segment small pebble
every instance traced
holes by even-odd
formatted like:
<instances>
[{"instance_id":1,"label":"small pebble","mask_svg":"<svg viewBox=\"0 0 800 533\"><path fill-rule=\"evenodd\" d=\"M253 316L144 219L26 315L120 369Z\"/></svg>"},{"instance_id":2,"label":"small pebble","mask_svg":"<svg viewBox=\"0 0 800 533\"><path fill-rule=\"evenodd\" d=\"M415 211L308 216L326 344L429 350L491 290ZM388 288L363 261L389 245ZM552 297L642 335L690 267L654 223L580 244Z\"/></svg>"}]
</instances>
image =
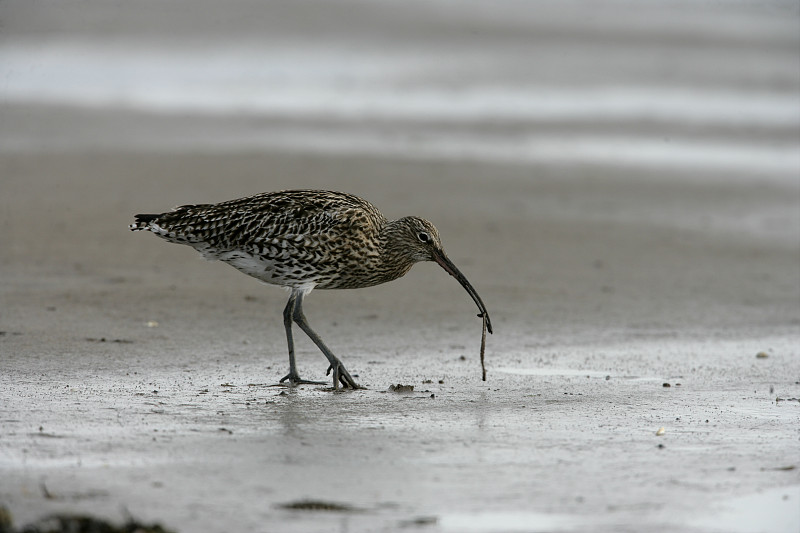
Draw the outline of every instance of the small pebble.
<instances>
[{"instance_id":1,"label":"small pebble","mask_svg":"<svg viewBox=\"0 0 800 533\"><path fill-rule=\"evenodd\" d=\"M665 434L665 429L663 426L656 431L656 436L661 436Z\"/></svg>"},{"instance_id":2,"label":"small pebble","mask_svg":"<svg viewBox=\"0 0 800 533\"><path fill-rule=\"evenodd\" d=\"M763 352L759 352L756 356L756 358L763 359L768 358L769 356L769 354L765 352L761 351Z\"/></svg>"},{"instance_id":3,"label":"small pebble","mask_svg":"<svg viewBox=\"0 0 800 533\"><path fill-rule=\"evenodd\" d=\"M662 387L666 388L670 388L671 387L670 383L664 383L663 382Z\"/></svg>"}]
</instances>

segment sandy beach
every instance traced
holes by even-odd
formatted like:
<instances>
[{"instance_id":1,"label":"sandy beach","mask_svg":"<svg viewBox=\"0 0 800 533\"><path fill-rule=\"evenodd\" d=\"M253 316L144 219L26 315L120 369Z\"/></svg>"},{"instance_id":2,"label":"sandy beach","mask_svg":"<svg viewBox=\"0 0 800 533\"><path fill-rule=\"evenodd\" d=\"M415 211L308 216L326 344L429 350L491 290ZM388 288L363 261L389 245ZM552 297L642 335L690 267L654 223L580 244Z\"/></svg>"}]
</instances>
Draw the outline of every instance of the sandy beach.
<instances>
[{"instance_id":1,"label":"sandy beach","mask_svg":"<svg viewBox=\"0 0 800 533\"><path fill-rule=\"evenodd\" d=\"M78 3L67 3L56 19L14 2L0 7L8 22L0 34L0 75L0 212L0 500L19 527L54 512L87 513L121 523L128 515L184 533L366 531L485 532L593 531L790 532L800 528L800 141L797 58L797 8L779 2L721 8L691 3L694 14L659 3L628 13L620 3L585 18L579 4L542 3L537 10L507 1L509 11L489 12L475 3L454 14L447 3L372 6L337 2L359 14L351 18L323 3L235 3L225 9L207 4L186 22L177 12L156 17L142 6L97 7L96 21L117 21L114 35L81 17ZM480 381L480 326L473 303L457 282L433 263L418 264L403 279L367 290L311 292L304 307L309 320L366 390L335 392L325 386L271 387L288 369L282 314L287 295L185 248L127 229L134 214L288 188L321 188L353 192L371 201L390 218L414 214L436 223L448 254L475 286L492 314L496 333L487 339L487 382ZM243 98L243 109L223 109L222 75L192 97L170 103L183 78L148 87L65 84L61 96L47 87L58 50L126 50L125 42L148 43L155 50L235 48L232 38L266 54L332 44L354 57L343 72L316 65L313 95L294 91L309 82L285 66L285 91ZM325 380L326 361L307 338L298 336L298 365L305 378ZM530 89L533 96L559 93L552 105L519 103ZM94 55L73 57L76 72L92 72ZM652 104L636 104L643 86L660 87ZM126 55L108 68L121 76L136 57ZM532 90L525 81L536 74L552 86ZM711 95L701 101L664 98L668 94ZM395 384L414 385L414 392L391 392ZM36 34L47 37L37 50L29 45ZM18 67L30 56L32 75ZM97 105L77 99L88 90Z\"/></svg>"}]
</instances>

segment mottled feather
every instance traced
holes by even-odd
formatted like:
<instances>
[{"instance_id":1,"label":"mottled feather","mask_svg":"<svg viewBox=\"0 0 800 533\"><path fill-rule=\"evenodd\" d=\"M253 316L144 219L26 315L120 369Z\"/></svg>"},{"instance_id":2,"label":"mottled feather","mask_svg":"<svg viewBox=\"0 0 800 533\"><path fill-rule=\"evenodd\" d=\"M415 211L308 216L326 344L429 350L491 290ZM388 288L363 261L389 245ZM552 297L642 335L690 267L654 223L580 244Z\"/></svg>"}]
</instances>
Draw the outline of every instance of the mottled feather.
<instances>
[{"instance_id":1,"label":"mottled feather","mask_svg":"<svg viewBox=\"0 0 800 533\"><path fill-rule=\"evenodd\" d=\"M192 246L210 260L221 260L250 275L268 283L295 288L341 289L367 287L392 280L405 274L415 261L405 250L395 250L387 238L409 225L409 220L390 222L370 203L354 195L331 191L293 190L267 193L214 204L183 205L161 215L136 215L136 222L130 229L148 230L171 242ZM414 221L413 225L435 233L433 225L415 217L405 217ZM414 228L405 228L412 234Z\"/></svg>"}]
</instances>

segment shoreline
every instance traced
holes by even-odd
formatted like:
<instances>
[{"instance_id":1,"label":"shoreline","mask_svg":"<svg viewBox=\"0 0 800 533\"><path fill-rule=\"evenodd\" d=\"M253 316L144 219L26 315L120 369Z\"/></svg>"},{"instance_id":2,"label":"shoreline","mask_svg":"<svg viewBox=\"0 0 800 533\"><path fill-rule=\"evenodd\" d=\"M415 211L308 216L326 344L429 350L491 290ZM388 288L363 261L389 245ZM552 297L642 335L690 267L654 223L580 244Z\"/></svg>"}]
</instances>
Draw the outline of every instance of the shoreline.
<instances>
[{"instance_id":1,"label":"shoreline","mask_svg":"<svg viewBox=\"0 0 800 533\"><path fill-rule=\"evenodd\" d=\"M770 493L770 516L751 509L766 531L782 532L770 519L789 519L800 479L796 470L780 470L800 463L792 424L800 408L800 375L798 285L794 276L798 251L789 234L775 241L727 224L746 206L770 227L792 215L782 207L793 201L779 190L761 186L716 181L691 187L664 180L641 182L636 172L562 179L554 169L296 155L42 155L0 157L5 179L0 211L5 236L0 293L0 345L4 368L0 378L0 497L19 525L56 511L84 512L122 521L121 507L137 518L183 532L264 531L288 522L305 531L396 529L454 531L469 521L481 532L487 516L519 528L561 520L562 530L580 530L591 520L594 530L712 531L708 519L735 529L742 519L726 510L739 498ZM319 386L286 391L267 386L286 373L286 349L281 314L287 296L183 247L126 230L133 213L193 201L217 201L254 192L295 186L334 188L360 193L392 217L413 213L433 220L450 256L474 284L491 312L496 334L487 337L487 383L479 380L480 323L464 290L436 265L420 264L394 283L356 291L314 291L305 302L310 322L367 390L335 394ZM298 365L305 378L324 379L325 361L309 340L298 335ZM362 510L337 514L287 510L281 506L312 499ZM387 392L389 384L415 385L411 395ZM422 516L436 523L414 526ZM40 483L56 498L43 498Z\"/></svg>"}]
</instances>

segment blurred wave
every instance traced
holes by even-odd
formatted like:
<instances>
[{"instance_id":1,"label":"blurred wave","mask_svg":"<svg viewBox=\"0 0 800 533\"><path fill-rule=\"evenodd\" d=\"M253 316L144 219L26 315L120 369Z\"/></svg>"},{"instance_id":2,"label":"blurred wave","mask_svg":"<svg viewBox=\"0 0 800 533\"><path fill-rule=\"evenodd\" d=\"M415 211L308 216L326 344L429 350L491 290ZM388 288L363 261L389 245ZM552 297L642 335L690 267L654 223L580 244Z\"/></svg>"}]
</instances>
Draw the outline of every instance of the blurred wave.
<instances>
[{"instance_id":1,"label":"blurred wave","mask_svg":"<svg viewBox=\"0 0 800 533\"><path fill-rule=\"evenodd\" d=\"M711 7L701 2L628 4L612 3L613 9L596 10L581 2L504 2L506 10L494 10L481 3L416 3L302 2L298 4L233 2L228 8L204 3L205 10L192 14L136 11L136 7L97 6L100 19L120 31L118 36L98 32L103 25L74 21L75 31L41 32L42 13L26 11L18 31L7 33L0 43L0 151L109 149L188 150L239 150L270 149L399 157L528 162L560 162L730 170L790 179L800 175L800 87L798 14L780 2L764 3L759 10L733 2ZM152 24L168 15L173 17L176 30ZM119 14L147 19L150 25L126 23ZM76 2L68 2L62 15L80 15ZM97 114L127 113L121 124ZM263 35L250 19L265 13ZM357 6L351 17L336 8Z\"/></svg>"},{"instance_id":2,"label":"blurred wave","mask_svg":"<svg viewBox=\"0 0 800 533\"><path fill-rule=\"evenodd\" d=\"M95 107L119 107L154 112L230 113L243 112L295 117L436 121L502 120L515 122L531 120L603 120L687 122L731 125L742 124L787 127L800 125L800 101L795 90L773 91L694 87L690 85L601 85L593 87L558 87L472 81L453 88L423 81L425 71L441 64L452 64L460 58L401 55L390 57L324 49L275 51L248 48L183 52L124 47L110 48L63 43L53 46L10 46L0 49L0 64L13 73L3 84L3 98L9 102L65 104Z\"/></svg>"}]
</instances>

